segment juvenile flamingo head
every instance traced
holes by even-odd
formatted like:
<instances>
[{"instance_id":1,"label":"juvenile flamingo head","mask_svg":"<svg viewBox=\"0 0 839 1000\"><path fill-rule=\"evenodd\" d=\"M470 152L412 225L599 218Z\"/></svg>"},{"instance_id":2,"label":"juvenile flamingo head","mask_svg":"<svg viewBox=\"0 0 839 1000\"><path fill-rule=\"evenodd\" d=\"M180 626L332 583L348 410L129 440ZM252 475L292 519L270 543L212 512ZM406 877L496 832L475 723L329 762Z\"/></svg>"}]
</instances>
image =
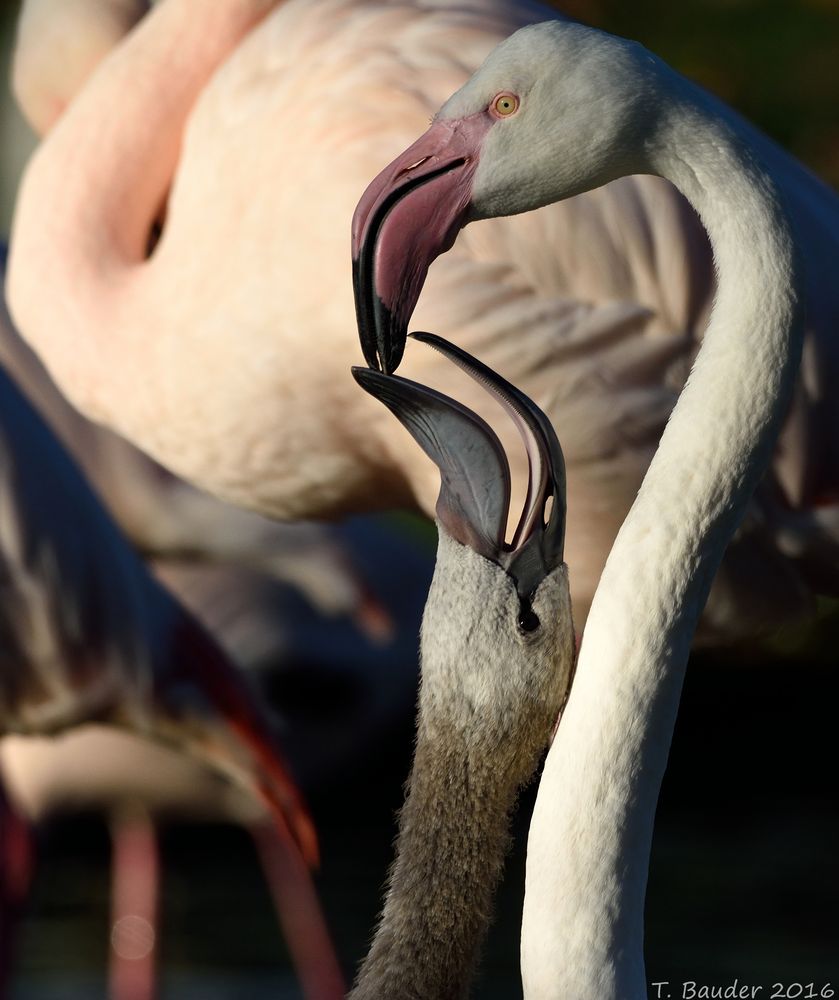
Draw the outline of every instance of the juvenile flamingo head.
<instances>
[{"instance_id":1,"label":"juvenile flamingo head","mask_svg":"<svg viewBox=\"0 0 839 1000\"><path fill-rule=\"evenodd\" d=\"M453 399L416 382L363 367L353 367L354 377L366 391L383 402L399 419L441 471L441 488L437 504L438 521L451 538L500 566L513 581L526 619L529 601L544 579L563 563L565 523L565 467L562 451L550 421L531 399L475 358L439 337L422 332L411 336L441 352L494 395L517 425L527 451L529 471L527 497L511 542L504 541L510 503L510 466L498 437L481 417Z\"/></svg>"}]
</instances>

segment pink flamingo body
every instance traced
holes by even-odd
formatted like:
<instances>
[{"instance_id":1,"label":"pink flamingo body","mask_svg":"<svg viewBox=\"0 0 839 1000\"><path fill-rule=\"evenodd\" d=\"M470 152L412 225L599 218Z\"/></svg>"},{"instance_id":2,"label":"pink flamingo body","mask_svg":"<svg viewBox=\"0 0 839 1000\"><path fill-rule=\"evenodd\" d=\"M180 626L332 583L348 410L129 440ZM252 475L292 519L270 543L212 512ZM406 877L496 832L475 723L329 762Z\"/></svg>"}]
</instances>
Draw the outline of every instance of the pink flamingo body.
<instances>
[{"instance_id":1,"label":"pink flamingo body","mask_svg":"<svg viewBox=\"0 0 839 1000\"><path fill-rule=\"evenodd\" d=\"M357 358L345 225L367 182L426 126L428 117L505 35L543 12L502 0L462 4L332 0L324 2L231 0L197 16L196 0L167 0L148 14L99 66L44 140L22 185L13 236L8 295L21 329L64 391L84 412L122 432L168 467L219 496L275 517L292 518L414 502L430 513L437 493L434 470L351 384L346 367ZM635 494L700 343L715 287L709 242L693 211L667 181L637 175L525 216L472 225L432 270L413 323L460 343L524 389L562 429L568 467L568 555L577 621L582 625L608 551ZM730 639L807 614L814 591L835 589L839 527L836 405L826 393L839 364L835 333L839 293L824 271L836 256L839 204L831 192L770 141L751 132L788 199L809 263L809 321L802 372L776 455L720 571L703 623L705 638ZM408 358L404 373L455 395L484 417L492 406L432 357ZM18 94L25 93L25 49L20 50ZM147 254L157 220L165 217L160 239Z\"/></svg>"}]
</instances>

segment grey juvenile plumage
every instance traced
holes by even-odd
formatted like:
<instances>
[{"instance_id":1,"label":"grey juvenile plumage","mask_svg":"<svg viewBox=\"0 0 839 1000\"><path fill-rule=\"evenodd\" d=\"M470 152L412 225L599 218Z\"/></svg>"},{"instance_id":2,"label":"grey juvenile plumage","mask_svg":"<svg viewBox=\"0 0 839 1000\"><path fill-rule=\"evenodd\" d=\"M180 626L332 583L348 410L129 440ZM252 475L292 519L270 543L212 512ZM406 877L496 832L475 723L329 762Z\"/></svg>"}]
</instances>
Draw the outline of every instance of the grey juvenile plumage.
<instances>
[{"instance_id":1,"label":"grey juvenile plumage","mask_svg":"<svg viewBox=\"0 0 839 1000\"><path fill-rule=\"evenodd\" d=\"M494 504L469 500L506 487L497 469L471 456L494 450L492 431L478 420L471 424L483 447L470 448L461 435L459 456L446 455L448 421L455 419L462 432L464 414L439 394L392 376L364 371L355 374L365 388L384 399L441 467L452 489L452 464L458 465L457 503L446 502L441 493L437 564L422 624L422 670L416 747L385 908L370 952L362 967L350 1000L450 1000L466 996L506 851L510 813L520 788L532 777L567 693L574 663L574 640L567 571L560 555L545 566L535 590L523 596L508 569L511 553L499 535L494 554L482 555L451 535L450 527L464 538L493 535L493 525L461 524L464 510L477 519ZM541 516L521 547L548 529ZM411 412L407 419L398 400L410 398ZM541 490L542 515L550 491ZM556 511L562 511L564 498L554 498ZM416 405L427 393L427 404Z\"/></svg>"}]
</instances>

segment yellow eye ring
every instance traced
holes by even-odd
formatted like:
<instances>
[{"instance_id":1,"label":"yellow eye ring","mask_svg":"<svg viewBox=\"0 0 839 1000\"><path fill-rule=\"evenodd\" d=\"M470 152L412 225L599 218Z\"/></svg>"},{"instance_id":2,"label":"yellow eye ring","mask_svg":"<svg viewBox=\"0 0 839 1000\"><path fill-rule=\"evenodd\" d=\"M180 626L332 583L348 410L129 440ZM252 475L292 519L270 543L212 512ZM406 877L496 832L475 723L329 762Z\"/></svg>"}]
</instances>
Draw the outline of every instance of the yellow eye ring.
<instances>
[{"instance_id":1,"label":"yellow eye ring","mask_svg":"<svg viewBox=\"0 0 839 1000\"><path fill-rule=\"evenodd\" d=\"M506 91L497 95L491 103L490 110L493 115L500 118L504 118L509 117L517 111L520 105L519 97Z\"/></svg>"}]
</instances>

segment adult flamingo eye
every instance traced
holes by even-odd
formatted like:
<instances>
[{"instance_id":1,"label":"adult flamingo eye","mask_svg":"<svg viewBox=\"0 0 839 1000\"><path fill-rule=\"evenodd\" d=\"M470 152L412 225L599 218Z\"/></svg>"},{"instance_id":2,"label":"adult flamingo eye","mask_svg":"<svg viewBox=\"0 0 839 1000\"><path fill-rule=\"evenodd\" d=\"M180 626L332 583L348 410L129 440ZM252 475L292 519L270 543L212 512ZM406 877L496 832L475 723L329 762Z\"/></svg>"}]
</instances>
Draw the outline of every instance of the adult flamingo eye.
<instances>
[{"instance_id":1,"label":"adult flamingo eye","mask_svg":"<svg viewBox=\"0 0 839 1000\"><path fill-rule=\"evenodd\" d=\"M508 117L515 113L518 109L520 104L519 99L516 95L509 93L501 93L495 97L490 106L491 112L497 117Z\"/></svg>"}]
</instances>

